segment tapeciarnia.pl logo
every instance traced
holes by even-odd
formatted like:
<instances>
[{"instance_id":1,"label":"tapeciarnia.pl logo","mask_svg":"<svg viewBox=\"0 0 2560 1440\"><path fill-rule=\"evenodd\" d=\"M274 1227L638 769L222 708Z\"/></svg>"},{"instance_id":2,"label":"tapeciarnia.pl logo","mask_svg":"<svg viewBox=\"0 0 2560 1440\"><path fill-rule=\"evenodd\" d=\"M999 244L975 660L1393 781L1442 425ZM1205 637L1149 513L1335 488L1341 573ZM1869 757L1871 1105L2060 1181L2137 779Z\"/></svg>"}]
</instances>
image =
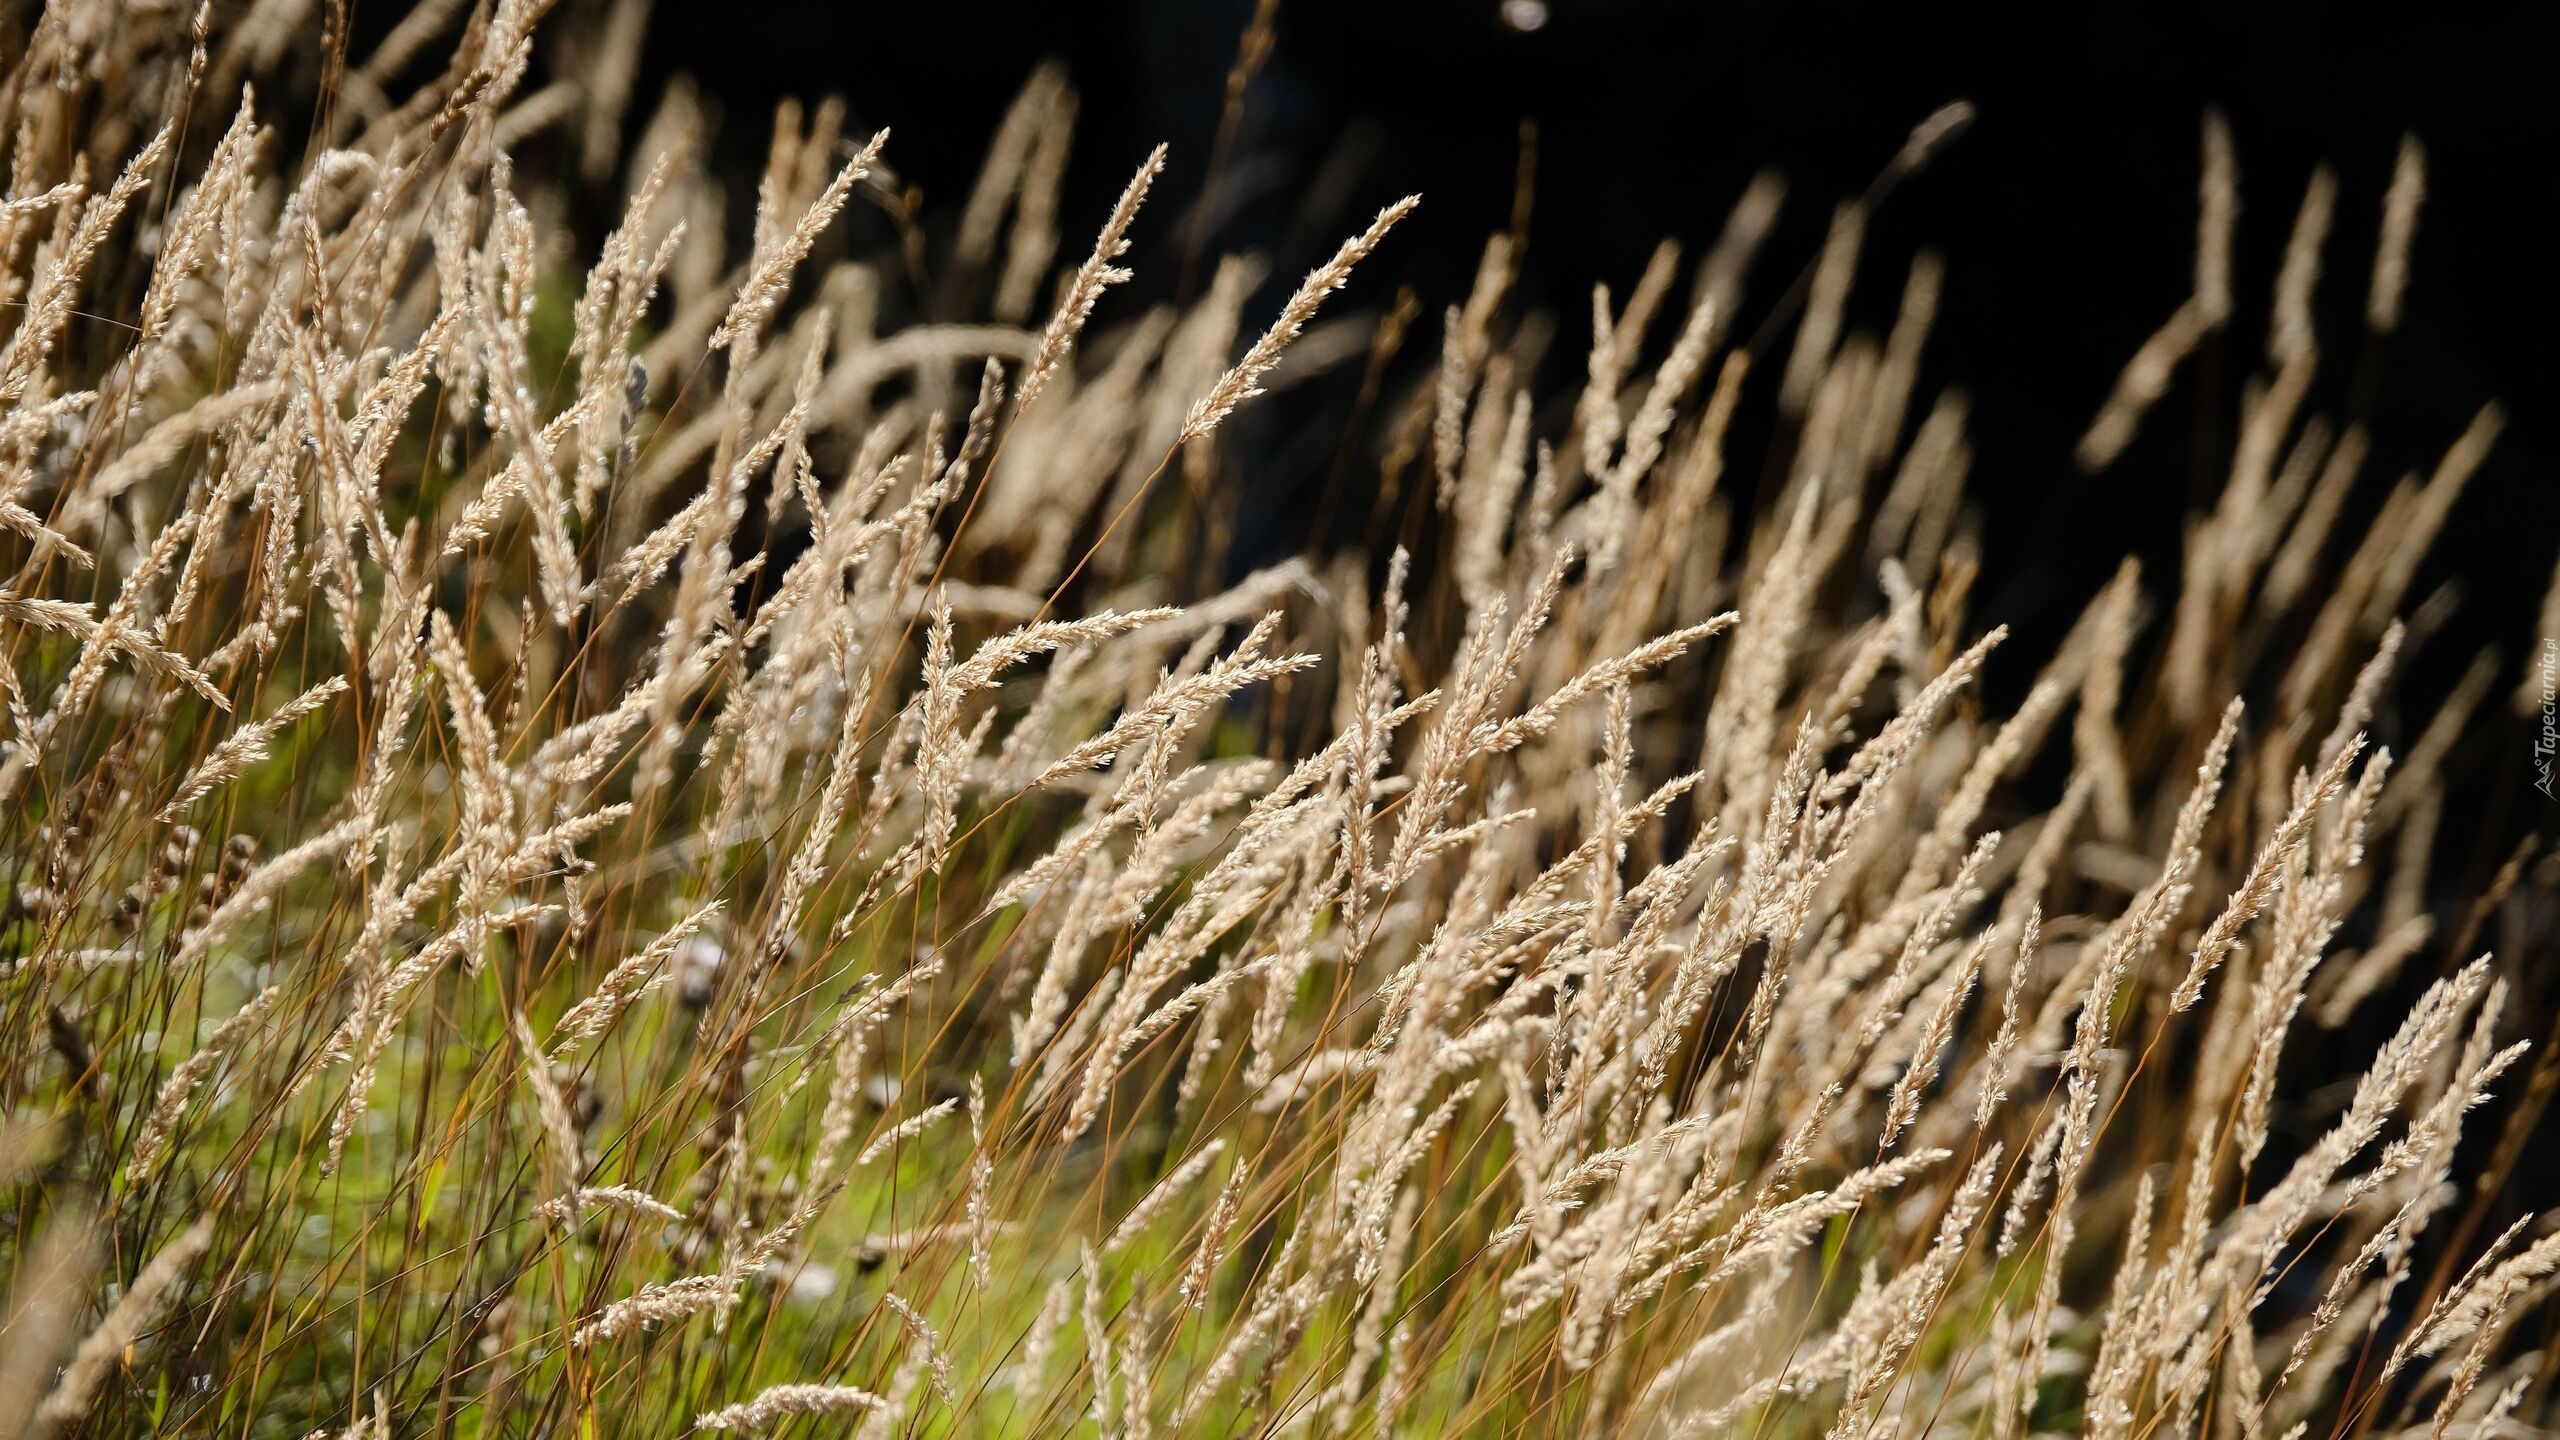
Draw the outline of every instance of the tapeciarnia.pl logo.
<instances>
[{"instance_id":1,"label":"tapeciarnia.pl logo","mask_svg":"<svg viewBox=\"0 0 2560 1440\"><path fill-rule=\"evenodd\" d=\"M2536 787L2547 798L2556 798L2554 792L2554 766L2555 750L2560 750L2560 639L2546 637L2541 654L2541 690L2540 725L2534 744Z\"/></svg>"}]
</instances>

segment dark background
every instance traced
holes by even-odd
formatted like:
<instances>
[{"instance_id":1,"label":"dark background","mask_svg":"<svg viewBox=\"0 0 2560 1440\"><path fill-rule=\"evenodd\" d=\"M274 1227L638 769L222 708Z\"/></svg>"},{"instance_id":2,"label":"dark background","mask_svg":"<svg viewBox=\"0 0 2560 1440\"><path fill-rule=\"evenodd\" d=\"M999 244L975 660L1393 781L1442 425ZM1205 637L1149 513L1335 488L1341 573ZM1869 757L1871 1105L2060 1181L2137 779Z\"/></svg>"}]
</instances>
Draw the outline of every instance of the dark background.
<instances>
[{"instance_id":1,"label":"dark background","mask_svg":"<svg viewBox=\"0 0 2560 1440\"><path fill-rule=\"evenodd\" d=\"M2362 388L2376 447L2358 498L2369 509L2400 473L2427 467L2487 399L2507 402L2506 435L2466 495L2413 599L2458 573L2471 617L2431 649L2457 674L2456 642L2499 631L2520 659L2559 543L2550 414L2560 313L2546 208L2560 139L2551 70L2560 53L2560 9L2226 5L2056 6L1968 16L1925 6L1550 0L1546 24L1526 34L1503 23L1498 0L1281 0L1275 52L1250 88L1211 248L1266 251L1275 277L1247 315L1250 330L1303 271L1389 199L1420 190L1425 206L1360 273L1347 302L1377 306L1406 283L1426 302L1415 353L1436 351L1438 308L1463 297L1484 237L1509 221L1524 120L1536 124L1535 206L1519 297L1560 317L1542 394L1578 389L1590 283L1605 279L1621 297L1664 235L1701 255L1756 169L1781 172L1788 200L1745 293L1746 334L1816 254L1834 203L1867 187L1916 122L1952 98L1974 102L1977 121L1928 171L1898 189L1873 223L1850 319L1884 329L1914 250L1939 250L1949 274L1918 402L1947 382L1969 387L1988 573L1978 612L2028 620L2049 606L2073 611L2128 545L2171 574L2184 517L2217 489L2242 382L2260 367L2267 296L2310 169L2325 160L2341 180L2319 309L2326 385L2310 406L2339 415ZM928 226L950 223L1006 102L1039 58L1063 58L1082 98L1060 229L1070 263L1148 145L1170 141L1173 162L1132 247L1138 296L1176 285L1183 207L1199 197L1226 82L1253 0L1111 0L1096 4L758 7L659 0L638 94L687 70L728 113L718 141L741 175L755 173L776 98L845 95L854 133L890 124L899 179L922 190ZM2124 361L2190 289L2200 113L2211 103L2229 115L2242 173L2234 322L2183 374L2132 450L2104 475L2082 476L2068 455ZM2368 375L2360 321L2380 204L2401 135L2425 142L2429 177L2403 326ZM1322 444L1249 446L1249 547L1275 555L1299 548L1331 455ZM1309 399L1281 417L1293 433L1335 423Z\"/></svg>"},{"instance_id":2,"label":"dark background","mask_svg":"<svg viewBox=\"0 0 2560 1440\"><path fill-rule=\"evenodd\" d=\"M2431 706L2483 644L2499 645L2515 683L2560 543L2552 420L2560 304L2547 224L2560 112L2551 97L2560 8L2155 4L1966 12L1931 6L1549 0L1545 24L1527 33L1505 23L1498 0L1280 0L1275 49L1249 89L1209 247L1267 252L1273 277L1246 313L1250 332L1305 270L1389 199L1420 190L1425 206L1365 265L1342 303L1378 308L1406 284L1425 302L1408 361L1429 365L1442 306L1463 298L1485 236L1509 222L1525 121L1536 126L1535 205L1517 298L1559 317L1541 395L1577 391L1593 280L1624 293L1664 235L1702 255L1755 170L1781 172L1788 201L1747 285L1740 333L1750 333L1817 252L1834 203L1867 187L1919 120L1957 97L1978 109L1970 131L1889 198L1871 225L1850 322L1884 330L1913 251L1934 247L1949 276L1914 412L1943 384L1969 388L1986 574L1973 612L2018 625L2021 654L2047 648L2128 548L2144 556L2155 596L2171 587L2184 522L2219 490L2244 380L2262 370L2267 296L2312 166L2328 162L2341 184L2317 311L2325 371L2308 410L2366 419L2375 447L2345 522L2357 527L2399 475L2428 468L2486 400L2503 399L2510 423L2436 545L2409 602L2456 584L2460 610L2409 659L2406 693ZM1179 284L1185 210L1200 196L1229 71L1254 0L1109 0L1105 3L759 7L659 0L638 94L687 71L727 114L716 142L732 175L759 169L772 106L782 95L845 95L853 134L890 124L899 180L921 191L927 228L950 226L1004 106L1036 61L1063 58L1082 100L1061 222L1061 262L1071 262L1148 146L1170 141L1172 165L1135 237L1127 312ZM2242 175L2233 323L2187 365L2133 447L2104 474L2084 476L2068 456L2124 361L2191 289L2200 117L2209 104L2229 116ZM1314 515L1362 511L1319 502L1353 388L1345 378L1281 396L1241 417L1239 567L1355 535L1310 535ZM2402 134L2425 143L2429 182L2401 330L2379 351L2364 344L2361 319L2381 201ZM2477 756L2485 830L2547 825L2520 726L2498 705L2496 753ZM743 236L752 186L731 187ZM1757 474L1741 447L1733 485Z\"/></svg>"}]
</instances>

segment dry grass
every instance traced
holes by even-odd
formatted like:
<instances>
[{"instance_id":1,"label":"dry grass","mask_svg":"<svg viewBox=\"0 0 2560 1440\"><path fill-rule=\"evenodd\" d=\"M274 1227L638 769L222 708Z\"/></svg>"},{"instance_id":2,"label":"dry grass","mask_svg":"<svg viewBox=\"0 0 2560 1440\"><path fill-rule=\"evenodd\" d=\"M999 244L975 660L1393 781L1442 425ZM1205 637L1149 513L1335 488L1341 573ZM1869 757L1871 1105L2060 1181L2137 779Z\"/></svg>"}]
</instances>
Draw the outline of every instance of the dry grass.
<instances>
[{"instance_id":1,"label":"dry grass","mask_svg":"<svg viewBox=\"0 0 2560 1440\"><path fill-rule=\"evenodd\" d=\"M48 7L7 67L0 338L0 840L12 881L0 962L0 1434L571 1435L856 1427L858 1433L2331 1436L2521 1433L2560 1238L2519 1220L2508 1179L2560 1072L2525 1064L2512 964L2474 945L2526 864L2453 901L2428 873L2447 757L2498 668L2421 705L2409 754L2377 747L2417 565L2498 426L2492 409L2359 538L2339 525L2365 440L2305 411L2330 185L2306 197L2227 483L2169 579L2122 570L2052 657L2018 656L1972 607L1963 397L1912 393L1940 279L1926 260L1881 342L1844 324L1866 217L1841 209L1780 384L1754 384L1727 321L1774 198L1757 188L1694 281L1668 246L1620 306L1602 289L1580 400L1534 407L1539 345L1508 295L1522 236L1498 237L1421 384L1382 385L1411 311L1375 327L1385 483L1424 495L1411 551L1287 564L1205 597L1173 578L1215 572L1172 475L1213 476L1221 432L1316 315L1363 304L1358 264L1430 213L1398 201L1266 319L1230 260L1191 307L1132 313L1111 288L1146 258L1150 156L1085 260L1057 263L1067 82L1043 70L1002 129L949 261L998 319L876 328L902 267L828 257L897 154L829 106L780 108L748 255L724 255L700 112L681 88L631 133L624 218L592 260L572 254L550 170L614 171L641 6L617 5L590 73L534 85L528 0L424 5L374 57L346 56L337 7L254 6L235 31L77 0ZM2232 306L2230 138L2208 123L2195 296L2136 357L2081 452L2104 465ZM248 81L315 54L334 95L302 155L265 123ZM1786 468L1755 507L1722 489L1728 421L1774 399ZM2367 323L2394 326L2424 181L2414 145L2391 192ZM2014 714L1985 710L1984 667L2035 678ZM2462 1131L2502 1089L2504 1140Z\"/></svg>"}]
</instances>

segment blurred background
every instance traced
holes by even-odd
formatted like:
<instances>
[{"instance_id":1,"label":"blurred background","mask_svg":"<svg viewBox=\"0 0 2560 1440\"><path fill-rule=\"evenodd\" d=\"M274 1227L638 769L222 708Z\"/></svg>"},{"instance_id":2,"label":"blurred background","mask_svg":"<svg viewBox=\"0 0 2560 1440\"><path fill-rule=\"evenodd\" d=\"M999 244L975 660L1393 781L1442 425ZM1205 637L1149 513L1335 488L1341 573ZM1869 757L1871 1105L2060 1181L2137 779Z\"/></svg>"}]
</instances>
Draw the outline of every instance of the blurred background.
<instances>
[{"instance_id":1,"label":"blurred background","mask_svg":"<svg viewBox=\"0 0 2560 1440\"><path fill-rule=\"evenodd\" d=\"M1752 335L1817 256L1835 203L1868 189L1917 123L1951 99L1971 101L1976 121L1922 173L1895 187L1872 221L1849 319L1883 332L1913 253L1926 246L1945 258L1947 281L1918 394L1961 383L1972 394L1973 477L1985 570L1974 613L2019 625L2022 654L2049 647L2129 545L2165 587L2187 516L2220 487L2245 381L2260 370L2270 290L2311 170L2326 162L2340 186L2318 309L2324 384L2306 409L2365 420L2375 446L2348 518L2370 510L2399 475L2428 468L2486 400L2504 400L2509 421L2412 593L2460 601L2409 660L2411 695L2440 696L2484 644L2521 675L2560 535L2560 477L2549 400L2560 381L2560 278L2544 223L2560 133L2548 66L2560 49L2560 9L2544 6L2346 8L2305 3L1963 8L1677 0L1280 0L1211 183L1231 71L1263 0L1097 0L1087 4L795 5L746 25L736 4L656 0L637 94L687 72L724 114L717 146L742 177L756 173L777 98L845 95L849 134L892 125L892 158L929 234L951 227L1006 103L1042 59L1062 60L1082 99L1060 218L1062 261L1072 261L1149 145L1170 142L1171 164L1133 244L1134 292L1119 308L1205 282L1204 255L1253 249L1273 262L1245 323L1252 331L1297 278L1387 200L1419 190L1426 204L1363 269L1345 300L1378 313L1409 287L1422 307L1402 364L1428 372L1444 306L1464 298L1486 235L1511 225L1525 190L1528 240L1514 305L1551 313L1558 331L1534 390L1569 408L1588 345L1589 285L1605 280L1622 299L1664 236L1703 256L1750 178L1765 168L1785 180L1785 202L1747 282L1737 334ZM1231 445L1239 568L1358 535L1369 507L1324 489L1374 487L1375 465L1338 463L1361 368L1354 357L1327 378L1272 397ZM2190 290L2201 117L2208 104L2228 115L2242 175L2233 324L2212 338L2114 466L2088 476L2070 454L2122 365ZM2361 318L2383 194L2405 133L2424 142L2429 180L2402 326L2385 347L2364 345ZM2521 727L2477 755L2486 830L2511 831L2507 805L2536 804ZM1744 432L1728 486L1748 489L1758 437ZM733 224L743 238L753 186L732 186Z\"/></svg>"}]
</instances>

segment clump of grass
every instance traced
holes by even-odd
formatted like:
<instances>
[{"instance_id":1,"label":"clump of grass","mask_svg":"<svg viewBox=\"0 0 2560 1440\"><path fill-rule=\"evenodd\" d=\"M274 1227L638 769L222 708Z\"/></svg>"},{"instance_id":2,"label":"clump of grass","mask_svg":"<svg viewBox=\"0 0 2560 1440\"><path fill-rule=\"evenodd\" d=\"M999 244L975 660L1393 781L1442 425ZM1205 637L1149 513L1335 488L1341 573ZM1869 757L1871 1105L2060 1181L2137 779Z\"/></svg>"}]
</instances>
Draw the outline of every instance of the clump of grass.
<instances>
[{"instance_id":1,"label":"clump of grass","mask_svg":"<svg viewBox=\"0 0 2560 1440\"><path fill-rule=\"evenodd\" d=\"M1670 246L1619 306L1599 290L1586 385L1570 409L1535 407L1539 343L1508 297L1524 236L1497 237L1423 384L1387 386L1409 311L1376 327L1387 475L1430 461L1409 548L1289 563L1207 596L1168 470L1214 474L1225 421L1417 209L1392 203L1265 320L1237 260L1187 309L1115 310L1163 152L1148 157L1036 329L1073 91L1043 69L999 134L944 296L991 290L996 321L875 328L903 266L827 257L895 146L843 135L841 106L779 108L747 255L725 255L702 113L680 87L636 134L621 222L583 266L529 156L613 171L638 7L616 7L600 72L529 90L536 4L424 5L363 63L263 6L231 34L172 12L49 7L7 73L0 344L0 845L11 871L0 971L0 1434L555 1435L857 1426L857 1433L2311 1434L2499 1433L2543 1366L2520 1338L2560 1260L2531 1217L2484 1241L2554 1074L2545 1062L2492 1152L2461 1145L2467 1116L2518 1078L2517 970L2472 943L2525 870L2522 853L2440 938L2429 870L2446 757L2497 676L2486 661L2398 756L2366 739L2389 707L2415 568L2498 428L2493 408L2358 539L2339 527L2366 441L2305 410L2321 354L2308 307L2336 197L2314 181L2225 487L2167 584L2126 565L2049 657L1974 619L1962 396L1914 393L1940 275L1924 258L1883 340L1846 328L1866 216L1839 211L1777 393L1786 466L1757 505L1724 492L1728 422L1760 393L1727 324L1775 196L1756 186L1684 303ZM2230 137L2207 123L2196 289L2098 411L2080 458L2109 464L2232 300ZM247 81L316 44L333 97L291 158ZM2394 327L2424 180L2413 145L2390 192L2367 324ZM1989 666L2034 677L2006 716L1981 698ZM446 42L455 60L402 97L397 79Z\"/></svg>"}]
</instances>

